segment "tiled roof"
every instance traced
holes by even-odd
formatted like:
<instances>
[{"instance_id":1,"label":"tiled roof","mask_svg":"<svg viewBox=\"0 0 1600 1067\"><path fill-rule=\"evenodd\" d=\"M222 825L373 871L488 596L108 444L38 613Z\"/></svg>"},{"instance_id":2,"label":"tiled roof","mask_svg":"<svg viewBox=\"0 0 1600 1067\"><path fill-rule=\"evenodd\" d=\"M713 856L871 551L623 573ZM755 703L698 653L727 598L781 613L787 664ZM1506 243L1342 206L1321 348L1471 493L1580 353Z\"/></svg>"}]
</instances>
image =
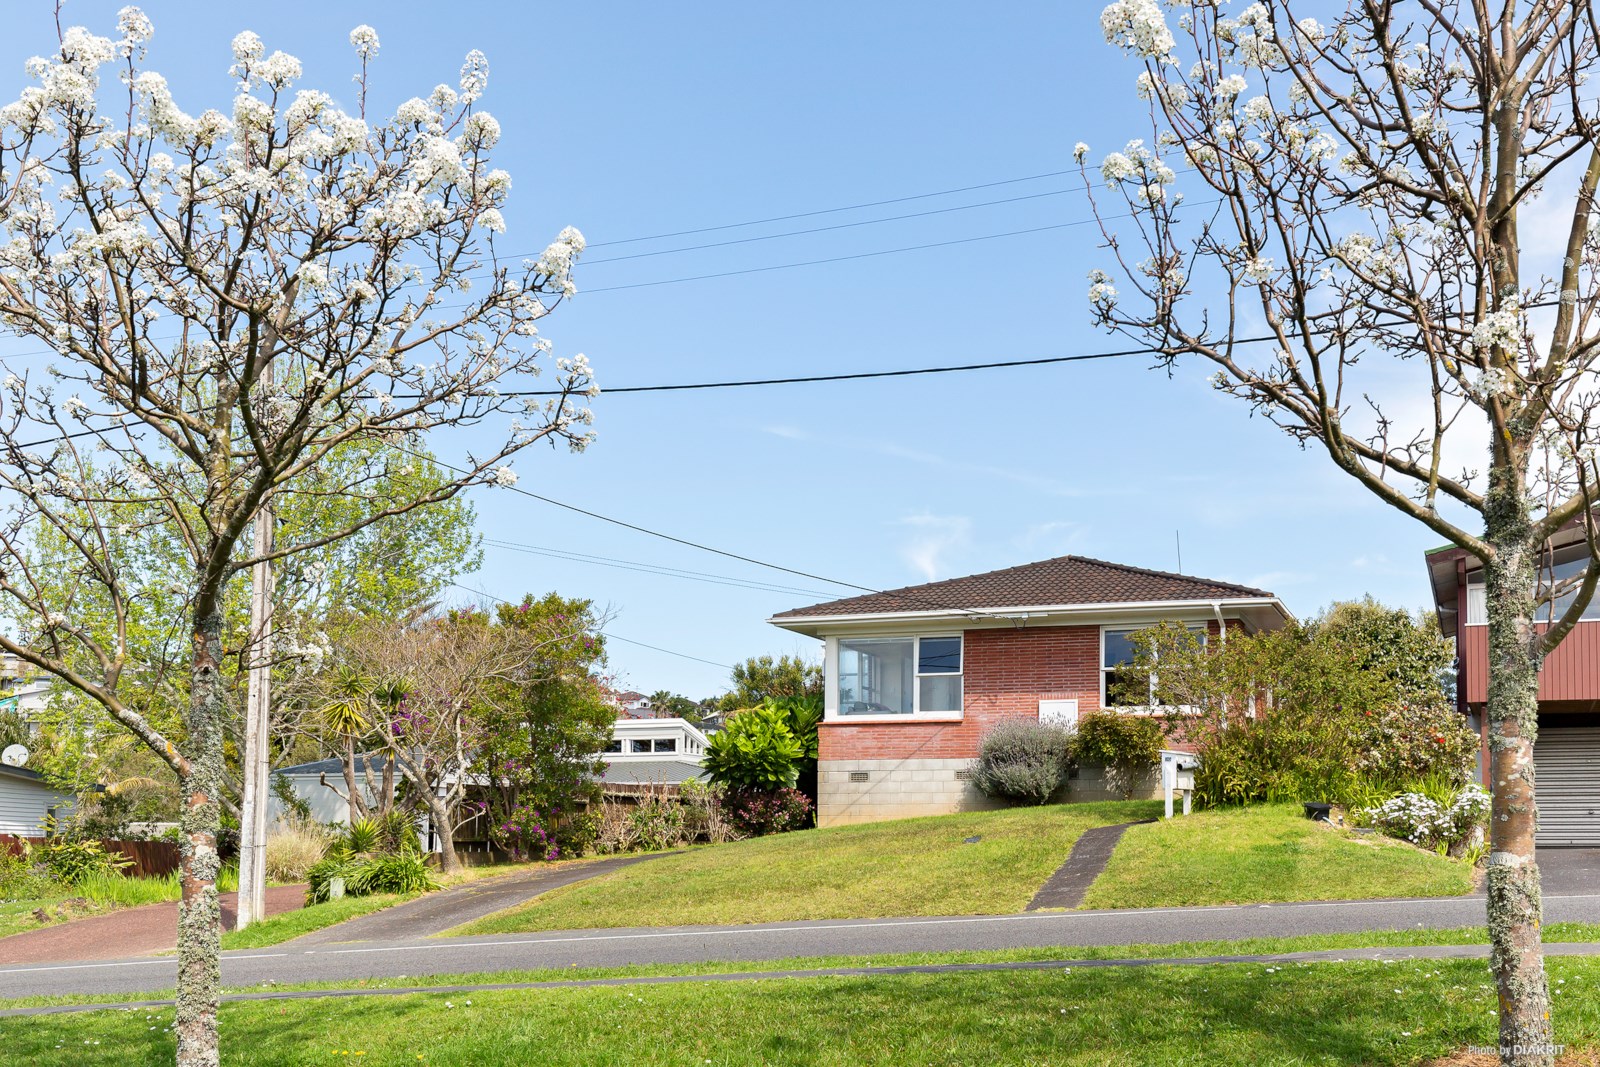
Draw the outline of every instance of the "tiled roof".
<instances>
[{"instance_id":1,"label":"tiled roof","mask_svg":"<svg viewBox=\"0 0 1600 1067\"><path fill-rule=\"evenodd\" d=\"M667 760L651 759L630 760L618 759L608 764L602 780L607 784L645 784L649 783L678 784L689 779L706 777L706 773L700 764L683 760Z\"/></svg>"},{"instance_id":2,"label":"tiled roof","mask_svg":"<svg viewBox=\"0 0 1600 1067\"><path fill-rule=\"evenodd\" d=\"M774 621L835 616L974 610L1084 604L1214 600L1247 597L1273 597L1269 592L1241 585L1118 564L1077 556L1064 556L986 573L846 598L791 610L774 616Z\"/></svg>"}]
</instances>

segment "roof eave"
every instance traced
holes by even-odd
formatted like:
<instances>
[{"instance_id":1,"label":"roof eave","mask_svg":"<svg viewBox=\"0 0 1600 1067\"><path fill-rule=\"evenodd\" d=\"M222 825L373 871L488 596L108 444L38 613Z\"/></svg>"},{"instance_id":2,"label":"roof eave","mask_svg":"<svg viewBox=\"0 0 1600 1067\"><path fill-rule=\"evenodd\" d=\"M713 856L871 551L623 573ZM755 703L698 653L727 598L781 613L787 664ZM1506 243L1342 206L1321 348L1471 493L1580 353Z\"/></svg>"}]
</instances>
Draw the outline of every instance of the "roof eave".
<instances>
[{"instance_id":1,"label":"roof eave","mask_svg":"<svg viewBox=\"0 0 1600 1067\"><path fill-rule=\"evenodd\" d=\"M1031 605L976 609L942 609L936 610L769 617L767 623L807 636L820 637L823 630L866 623L931 623L955 621L971 624L1025 623L1036 616L1070 618L1122 612L1135 613L1172 609L1204 609L1212 605L1237 609L1260 608L1276 612L1282 622L1292 622L1294 617L1277 597L1237 597L1191 598L1144 601L1118 601L1081 604Z\"/></svg>"}]
</instances>

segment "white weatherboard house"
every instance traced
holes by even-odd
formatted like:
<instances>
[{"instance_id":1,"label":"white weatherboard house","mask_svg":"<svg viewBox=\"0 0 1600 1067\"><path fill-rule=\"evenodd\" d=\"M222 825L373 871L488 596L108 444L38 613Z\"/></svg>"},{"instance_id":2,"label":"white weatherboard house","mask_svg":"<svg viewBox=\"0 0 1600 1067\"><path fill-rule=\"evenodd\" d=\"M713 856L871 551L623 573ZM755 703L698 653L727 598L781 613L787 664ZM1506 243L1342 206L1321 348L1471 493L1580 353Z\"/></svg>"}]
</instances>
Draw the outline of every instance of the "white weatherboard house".
<instances>
[{"instance_id":1,"label":"white weatherboard house","mask_svg":"<svg viewBox=\"0 0 1600 1067\"><path fill-rule=\"evenodd\" d=\"M59 818L69 814L75 803L73 795L50 786L39 773L23 768L0 764L0 834L26 837L43 835L45 818L54 812Z\"/></svg>"},{"instance_id":2,"label":"white weatherboard house","mask_svg":"<svg viewBox=\"0 0 1600 1067\"><path fill-rule=\"evenodd\" d=\"M707 743L707 735L683 718L656 718L634 719L619 718L614 725L612 739L603 756L608 766L603 778L607 787L653 784L676 785L686 780L705 776L701 766Z\"/></svg>"}]
</instances>

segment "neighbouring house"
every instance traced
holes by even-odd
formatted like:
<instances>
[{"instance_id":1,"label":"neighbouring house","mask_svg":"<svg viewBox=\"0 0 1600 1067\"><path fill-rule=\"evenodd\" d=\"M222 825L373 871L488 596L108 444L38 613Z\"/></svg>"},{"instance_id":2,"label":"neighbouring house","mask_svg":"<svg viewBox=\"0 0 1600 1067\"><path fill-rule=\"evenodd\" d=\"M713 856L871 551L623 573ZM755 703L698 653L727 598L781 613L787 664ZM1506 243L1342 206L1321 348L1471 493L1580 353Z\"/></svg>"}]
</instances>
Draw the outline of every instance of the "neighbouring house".
<instances>
[{"instance_id":1,"label":"neighbouring house","mask_svg":"<svg viewBox=\"0 0 1600 1067\"><path fill-rule=\"evenodd\" d=\"M46 819L53 814L59 818L69 815L75 804L74 795L49 785L40 773L24 768L0 764L0 834L27 837L44 835Z\"/></svg>"},{"instance_id":2,"label":"neighbouring house","mask_svg":"<svg viewBox=\"0 0 1600 1067\"><path fill-rule=\"evenodd\" d=\"M612 739L602 757L608 765L602 777L606 793L622 795L663 786L674 788L686 780L706 777L701 765L707 745L707 736L694 725L682 718L618 719L613 727Z\"/></svg>"},{"instance_id":3,"label":"neighbouring house","mask_svg":"<svg viewBox=\"0 0 1600 1067\"><path fill-rule=\"evenodd\" d=\"M1599 596L1585 610L1580 621L1542 665L1538 689L1538 732L1534 752L1539 817L1536 843L1538 847L1600 847L1600 600ZM1425 555L1441 632L1457 642L1457 706L1483 740L1478 761L1484 784L1490 787L1487 729L1488 622L1482 562L1465 550L1448 545ZM1587 556L1581 528L1574 528L1554 538L1543 562L1544 581L1559 593L1561 583L1582 574ZM1575 588L1540 610L1541 629L1562 616L1575 597Z\"/></svg>"},{"instance_id":4,"label":"neighbouring house","mask_svg":"<svg viewBox=\"0 0 1600 1067\"><path fill-rule=\"evenodd\" d=\"M0 710L16 713L26 722L30 736L38 733L39 719L46 708L54 681L52 676L11 653L0 654Z\"/></svg>"},{"instance_id":5,"label":"neighbouring house","mask_svg":"<svg viewBox=\"0 0 1600 1067\"><path fill-rule=\"evenodd\" d=\"M1111 706L1106 683L1132 660L1131 632L1161 622L1180 622L1211 636L1280 628L1292 617L1274 594L1246 586L1068 555L1012 568L823 603L778 614L769 623L825 642L825 715L819 728L818 823L823 826L996 807L970 783L970 767L986 731L1003 718L1020 717L1074 724L1081 714ZM1103 778L1086 773L1072 784L1071 800L1107 797ZM1134 705L1118 710L1148 713L1148 706Z\"/></svg>"},{"instance_id":6,"label":"neighbouring house","mask_svg":"<svg viewBox=\"0 0 1600 1067\"><path fill-rule=\"evenodd\" d=\"M608 700L617 710L619 718L649 718L654 716L653 704L649 696L633 691L613 692L608 695Z\"/></svg>"},{"instance_id":7,"label":"neighbouring house","mask_svg":"<svg viewBox=\"0 0 1600 1067\"><path fill-rule=\"evenodd\" d=\"M336 757L274 769L271 773L273 779L283 781L310 809L310 818L319 823L348 824L349 807L346 797L343 760ZM355 775L360 795L369 807L378 807L386 758L363 754L356 757ZM267 821L269 826L284 820L290 813L274 789L268 798Z\"/></svg>"}]
</instances>

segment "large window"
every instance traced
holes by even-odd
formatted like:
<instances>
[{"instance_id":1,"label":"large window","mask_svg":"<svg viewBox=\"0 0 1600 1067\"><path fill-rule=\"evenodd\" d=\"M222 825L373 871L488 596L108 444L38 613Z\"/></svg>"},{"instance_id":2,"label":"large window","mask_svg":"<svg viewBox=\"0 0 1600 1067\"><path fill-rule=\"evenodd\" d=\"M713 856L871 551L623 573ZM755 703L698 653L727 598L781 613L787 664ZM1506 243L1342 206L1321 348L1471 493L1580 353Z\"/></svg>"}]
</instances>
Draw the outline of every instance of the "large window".
<instances>
[{"instance_id":1,"label":"large window","mask_svg":"<svg viewBox=\"0 0 1600 1067\"><path fill-rule=\"evenodd\" d=\"M1553 600L1537 607L1534 621L1548 623L1560 620L1575 601L1588 558L1586 549L1580 545L1558 549L1540 563L1538 574L1539 595L1544 596L1554 589L1561 589L1562 593ZM1484 571L1480 569L1467 573L1466 626L1488 625ZM1600 621L1600 594L1585 607L1580 621Z\"/></svg>"},{"instance_id":2,"label":"large window","mask_svg":"<svg viewBox=\"0 0 1600 1067\"><path fill-rule=\"evenodd\" d=\"M959 635L897 638L842 639L838 641L838 668L836 681L837 713L842 716L878 716L927 714L958 715L962 709L962 639Z\"/></svg>"},{"instance_id":3,"label":"large window","mask_svg":"<svg viewBox=\"0 0 1600 1067\"><path fill-rule=\"evenodd\" d=\"M1156 679L1154 675L1139 672L1132 666L1136 657L1131 638L1138 628L1107 628L1102 631L1102 674L1101 707L1150 707L1159 704L1155 693ZM1205 626L1192 625L1187 628L1204 644L1207 635Z\"/></svg>"}]
</instances>

